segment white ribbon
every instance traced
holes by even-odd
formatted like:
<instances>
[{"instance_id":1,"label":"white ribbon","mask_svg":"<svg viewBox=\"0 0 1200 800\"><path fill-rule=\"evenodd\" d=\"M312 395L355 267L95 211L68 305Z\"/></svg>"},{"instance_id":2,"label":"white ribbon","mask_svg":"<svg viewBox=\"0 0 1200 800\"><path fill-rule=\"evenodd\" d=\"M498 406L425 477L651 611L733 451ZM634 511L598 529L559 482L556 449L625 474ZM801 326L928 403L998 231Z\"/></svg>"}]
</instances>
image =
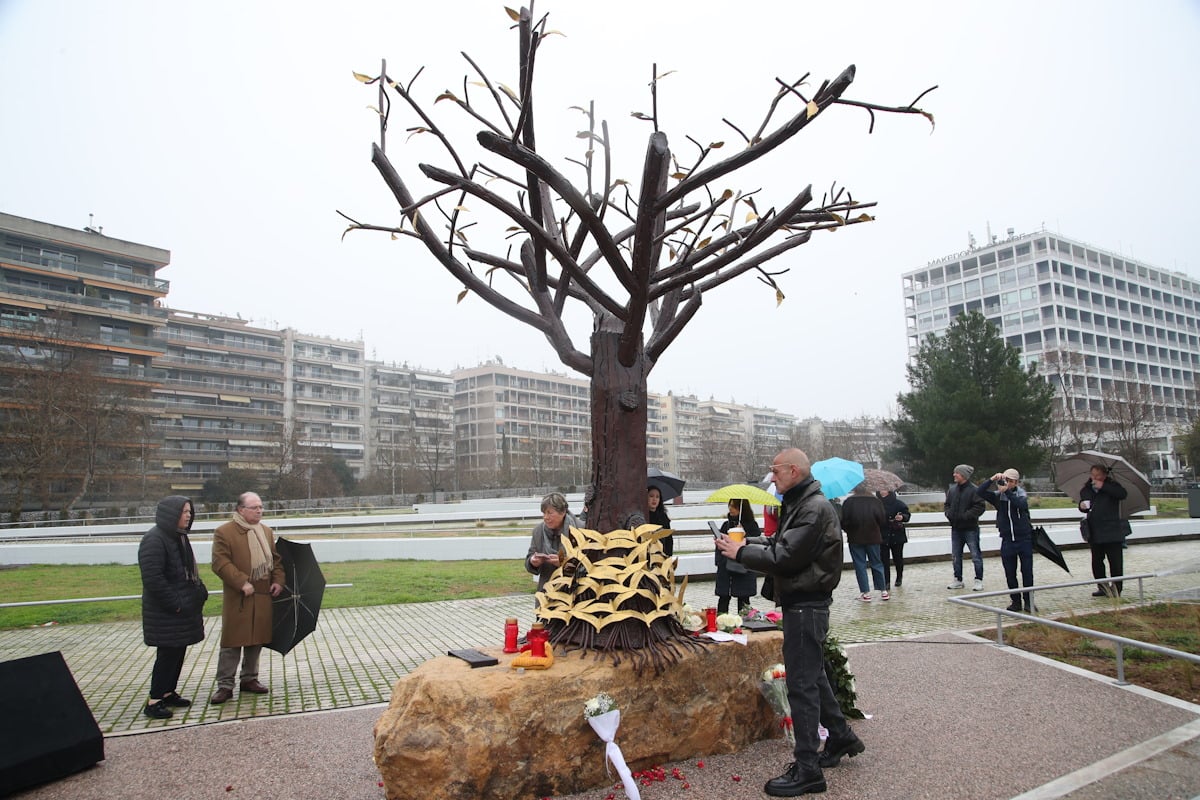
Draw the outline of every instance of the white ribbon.
<instances>
[{"instance_id":1,"label":"white ribbon","mask_svg":"<svg viewBox=\"0 0 1200 800\"><path fill-rule=\"evenodd\" d=\"M640 800L640 794L636 783L623 757L621 750L614 740L620 721L620 710L616 709L600 715L587 717L587 721L594 731L606 744L606 773L610 762L620 776L627 796L632 800Z\"/></svg>"},{"instance_id":2,"label":"white ribbon","mask_svg":"<svg viewBox=\"0 0 1200 800\"><path fill-rule=\"evenodd\" d=\"M744 633L737 634L719 631L714 632L706 632L699 635L706 637L716 642L735 642L744 645L748 645L748 636Z\"/></svg>"}]
</instances>

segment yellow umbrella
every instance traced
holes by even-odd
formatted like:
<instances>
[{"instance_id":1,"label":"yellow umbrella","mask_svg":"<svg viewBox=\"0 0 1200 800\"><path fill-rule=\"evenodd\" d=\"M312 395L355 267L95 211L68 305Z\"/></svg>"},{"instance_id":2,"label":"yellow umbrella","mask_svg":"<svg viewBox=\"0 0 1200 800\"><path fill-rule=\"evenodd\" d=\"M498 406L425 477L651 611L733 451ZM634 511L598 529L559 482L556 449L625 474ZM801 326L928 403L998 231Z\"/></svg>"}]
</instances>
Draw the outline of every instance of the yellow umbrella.
<instances>
[{"instance_id":1,"label":"yellow umbrella","mask_svg":"<svg viewBox=\"0 0 1200 800\"><path fill-rule=\"evenodd\" d=\"M741 500L756 504L771 506L781 506L781 501L772 494L758 487L746 484L732 484L721 488L715 491L706 498L706 502L723 502L727 503L732 500Z\"/></svg>"}]
</instances>

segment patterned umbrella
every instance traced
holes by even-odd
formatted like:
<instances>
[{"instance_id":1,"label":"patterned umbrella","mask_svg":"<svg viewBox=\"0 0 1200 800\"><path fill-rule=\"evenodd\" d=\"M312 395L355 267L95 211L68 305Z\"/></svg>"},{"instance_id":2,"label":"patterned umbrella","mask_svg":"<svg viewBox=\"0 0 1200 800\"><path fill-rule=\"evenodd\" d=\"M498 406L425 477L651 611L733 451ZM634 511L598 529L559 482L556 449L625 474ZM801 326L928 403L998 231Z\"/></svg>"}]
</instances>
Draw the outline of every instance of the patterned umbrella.
<instances>
[{"instance_id":1,"label":"patterned umbrella","mask_svg":"<svg viewBox=\"0 0 1200 800\"><path fill-rule=\"evenodd\" d=\"M869 468L864 470L866 488L873 492L886 491L893 492L907 482L895 474L889 471L878 469Z\"/></svg>"}]
</instances>

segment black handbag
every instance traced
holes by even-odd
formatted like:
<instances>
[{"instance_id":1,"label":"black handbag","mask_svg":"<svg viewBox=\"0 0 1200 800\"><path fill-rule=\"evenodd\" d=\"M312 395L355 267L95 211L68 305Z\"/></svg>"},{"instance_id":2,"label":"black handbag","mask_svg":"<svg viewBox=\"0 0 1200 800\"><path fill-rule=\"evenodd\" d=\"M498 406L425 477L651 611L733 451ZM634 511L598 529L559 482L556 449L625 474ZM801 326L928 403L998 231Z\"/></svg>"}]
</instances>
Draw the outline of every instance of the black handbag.
<instances>
[{"instance_id":1,"label":"black handbag","mask_svg":"<svg viewBox=\"0 0 1200 800\"><path fill-rule=\"evenodd\" d=\"M769 601L774 601L774 580L772 575L766 575L763 580L761 587L760 594L763 598Z\"/></svg>"},{"instance_id":2,"label":"black handbag","mask_svg":"<svg viewBox=\"0 0 1200 800\"><path fill-rule=\"evenodd\" d=\"M1080 531L1083 541L1090 542L1091 538L1091 533L1089 521L1087 517L1083 517L1080 522Z\"/></svg>"}]
</instances>

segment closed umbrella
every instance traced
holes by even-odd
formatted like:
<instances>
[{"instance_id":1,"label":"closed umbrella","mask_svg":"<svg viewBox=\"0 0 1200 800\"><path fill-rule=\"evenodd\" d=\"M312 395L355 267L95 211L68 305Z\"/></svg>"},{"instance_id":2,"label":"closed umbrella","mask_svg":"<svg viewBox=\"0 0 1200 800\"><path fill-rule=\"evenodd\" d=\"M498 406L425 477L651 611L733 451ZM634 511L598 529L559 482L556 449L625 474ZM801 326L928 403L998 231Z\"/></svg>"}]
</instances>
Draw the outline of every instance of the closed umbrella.
<instances>
[{"instance_id":1,"label":"closed umbrella","mask_svg":"<svg viewBox=\"0 0 1200 800\"><path fill-rule=\"evenodd\" d=\"M681 494L686 483L684 479L675 474L652 467L648 467L647 472L647 488L654 487L659 489L663 503L673 499Z\"/></svg>"},{"instance_id":2,"label":"closed umbrella","mask_svg":"<svg viewBox=\"0 0 1200 800\"><path fill-rule=\"evenodd\" d=\"M282 592L273 601L272 640L266 647L285 655L303 639L315 630L326 581L313 553L311 545L278 538L275 543L285 572L285 585Z\"/></svg>"},{"instance_id":3,"label":"closed umbrella","mask_svg":"<svg viewBox=\"0 0 1200 800\"><path fill-rule=\"evenodd\" d=\"M1066 563L1062 552L1049 536L1044 527L1039 526L1033 529L1033 549L1061 567L1070 574L1070 571Z\"/></svg>"},{"instance_id":4,"label":"closed umbrella","mask_svg":"<svg viewBox=\"0 0 1200 800\"><path fill-rule=\"evenodd\" d=\"M864 480L864 470L861 464L838 457L834 457L813 463L811 467L812 476L820 482L822 490L826 497L831 498L839 497L849 493Z\"/></svg>"},{"instance_id":5,"label":"closed umbrella","mask_svg":"<svg viewBox=\"0 0 1200 800\"><path fill-rule=\"evenodd\" d=\"M1127 490L1127 498L1120 503L1120 518L1127 519L1135 513L1150 509L1150 484L1145 475L1120 456L1092 450L1085 450L1071 455L1056 463L1055 474L1057 486L1078 504L1083 486L1089 481L1091 467L1098 465L1106 467L1110 475Z\"/></svg>"}]
</instances>

